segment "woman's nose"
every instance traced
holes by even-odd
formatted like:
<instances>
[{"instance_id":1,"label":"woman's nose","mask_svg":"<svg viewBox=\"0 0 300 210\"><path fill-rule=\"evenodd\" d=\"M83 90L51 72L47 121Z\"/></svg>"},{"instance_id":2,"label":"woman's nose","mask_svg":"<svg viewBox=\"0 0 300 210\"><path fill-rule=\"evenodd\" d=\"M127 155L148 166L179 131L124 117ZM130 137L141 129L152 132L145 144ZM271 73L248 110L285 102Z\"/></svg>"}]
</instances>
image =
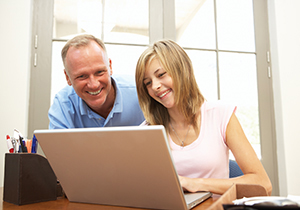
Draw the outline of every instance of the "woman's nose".
<instances>
[{"instance_id":1,"label":"woman's nose","mask_svg":"<svg viewBox=\"0 0 300 210\"><path fill-rule=\"evenodd\" d=\"M157 80L154 80L153 83L153 89L157 90L158 89L161 87L161 83Z\"/></svg>"}]
</instances>

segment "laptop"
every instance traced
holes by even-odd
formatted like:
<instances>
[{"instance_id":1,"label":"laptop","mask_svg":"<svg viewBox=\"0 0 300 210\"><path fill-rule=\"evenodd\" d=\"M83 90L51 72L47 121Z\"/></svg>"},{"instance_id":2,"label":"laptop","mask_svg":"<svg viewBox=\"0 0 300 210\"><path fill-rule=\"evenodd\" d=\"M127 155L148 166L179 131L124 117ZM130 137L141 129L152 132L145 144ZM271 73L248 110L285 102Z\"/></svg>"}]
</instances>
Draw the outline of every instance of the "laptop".
<instances>
[{"instance_id":1,"label":"laptop","mask_svg":"<svg viewBox=\"0 0 300 210\"><path fill-rule=\"evenodd\" d=\"M171 209L186 210L192 208L213 195L209 192L205 192L189 193L185 195L180 184L172 159L166 132L163 126L159 125L153 126L137 126L115 127L89 128L48 130L35 130L34 133L43 151L58 179L66 195L70 202L75 202L108 205L155 209Z\"/></svg>"}]
</instances>

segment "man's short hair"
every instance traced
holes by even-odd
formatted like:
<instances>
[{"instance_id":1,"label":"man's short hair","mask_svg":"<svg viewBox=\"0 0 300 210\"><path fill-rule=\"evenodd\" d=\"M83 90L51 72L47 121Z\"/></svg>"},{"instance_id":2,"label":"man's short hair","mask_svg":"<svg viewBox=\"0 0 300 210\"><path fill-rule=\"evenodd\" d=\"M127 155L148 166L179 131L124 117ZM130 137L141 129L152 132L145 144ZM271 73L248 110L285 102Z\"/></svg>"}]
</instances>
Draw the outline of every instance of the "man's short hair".
<instances>
[{"instance_id":1,"label":"man's short hair","mask_svg":"<svg viewBox=\"0 0 300 210\"><path fill-rule=\"evenodd\" d=\"M87 46L91 41L94 41L103 49L105 54L107 54L106 48L104 44L100 39L95 37L95 36L88 34L82 34L84 35L79 35L71 39L66 43L61 52L61 54L64 66L65 66L65 59L68 51L70 47L73 47L78 48L83 46Z\"/></svg>"}]
</instances>

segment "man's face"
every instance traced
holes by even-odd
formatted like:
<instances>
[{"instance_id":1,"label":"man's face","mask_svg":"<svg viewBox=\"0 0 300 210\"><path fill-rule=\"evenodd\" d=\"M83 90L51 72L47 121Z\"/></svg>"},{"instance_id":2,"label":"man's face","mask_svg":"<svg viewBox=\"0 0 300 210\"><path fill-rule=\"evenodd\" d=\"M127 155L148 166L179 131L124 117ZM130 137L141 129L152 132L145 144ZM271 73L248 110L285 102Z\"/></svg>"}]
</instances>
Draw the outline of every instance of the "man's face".
<instances>
[{"instance_id":1,"label":"man's face","mask_svg":"<svg viewBox=\"0 0 300 210\"><path fill-rule=\"evenodd\" d=\"M78 96L84 100L90 108L99 114L104 113L112 108L114 101L115 96L113 87L111 81L112 70L111 67L111 60L107 58L107 57L102 48L95 42L91 41L87 46L76 48L74 47L70 47L67 53L65 60L65 72L66 78L68 85L72 85Z\"/></svg>"}]
</instances>

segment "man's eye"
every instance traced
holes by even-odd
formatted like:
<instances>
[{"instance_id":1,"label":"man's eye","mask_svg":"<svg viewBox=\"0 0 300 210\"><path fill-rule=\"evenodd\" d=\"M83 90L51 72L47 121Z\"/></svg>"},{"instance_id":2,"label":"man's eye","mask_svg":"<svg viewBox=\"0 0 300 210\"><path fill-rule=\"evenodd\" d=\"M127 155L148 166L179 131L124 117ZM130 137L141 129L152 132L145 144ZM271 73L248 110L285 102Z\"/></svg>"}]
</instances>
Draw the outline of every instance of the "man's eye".
<instances>
[{"instance_id":1,"label":"man's eye","mask_svg":"<svg viewBox=\"0 0 300 210\"><path fill-rule=\"evenodd\" d=\"M97 72L98 76L99 75L104 73L104 71L102 70L98 71Z\"/></svg>"},{"instance_id":2,"label":"man's eye","mask_svg":"<svg viewBox=\"0 0 300 210\"><path fill-rule=\"evenodd\" d=\"M82 79L86 76L83 75L81 75L76 78L81 79Z\"/></svg>"}]
</instances>

